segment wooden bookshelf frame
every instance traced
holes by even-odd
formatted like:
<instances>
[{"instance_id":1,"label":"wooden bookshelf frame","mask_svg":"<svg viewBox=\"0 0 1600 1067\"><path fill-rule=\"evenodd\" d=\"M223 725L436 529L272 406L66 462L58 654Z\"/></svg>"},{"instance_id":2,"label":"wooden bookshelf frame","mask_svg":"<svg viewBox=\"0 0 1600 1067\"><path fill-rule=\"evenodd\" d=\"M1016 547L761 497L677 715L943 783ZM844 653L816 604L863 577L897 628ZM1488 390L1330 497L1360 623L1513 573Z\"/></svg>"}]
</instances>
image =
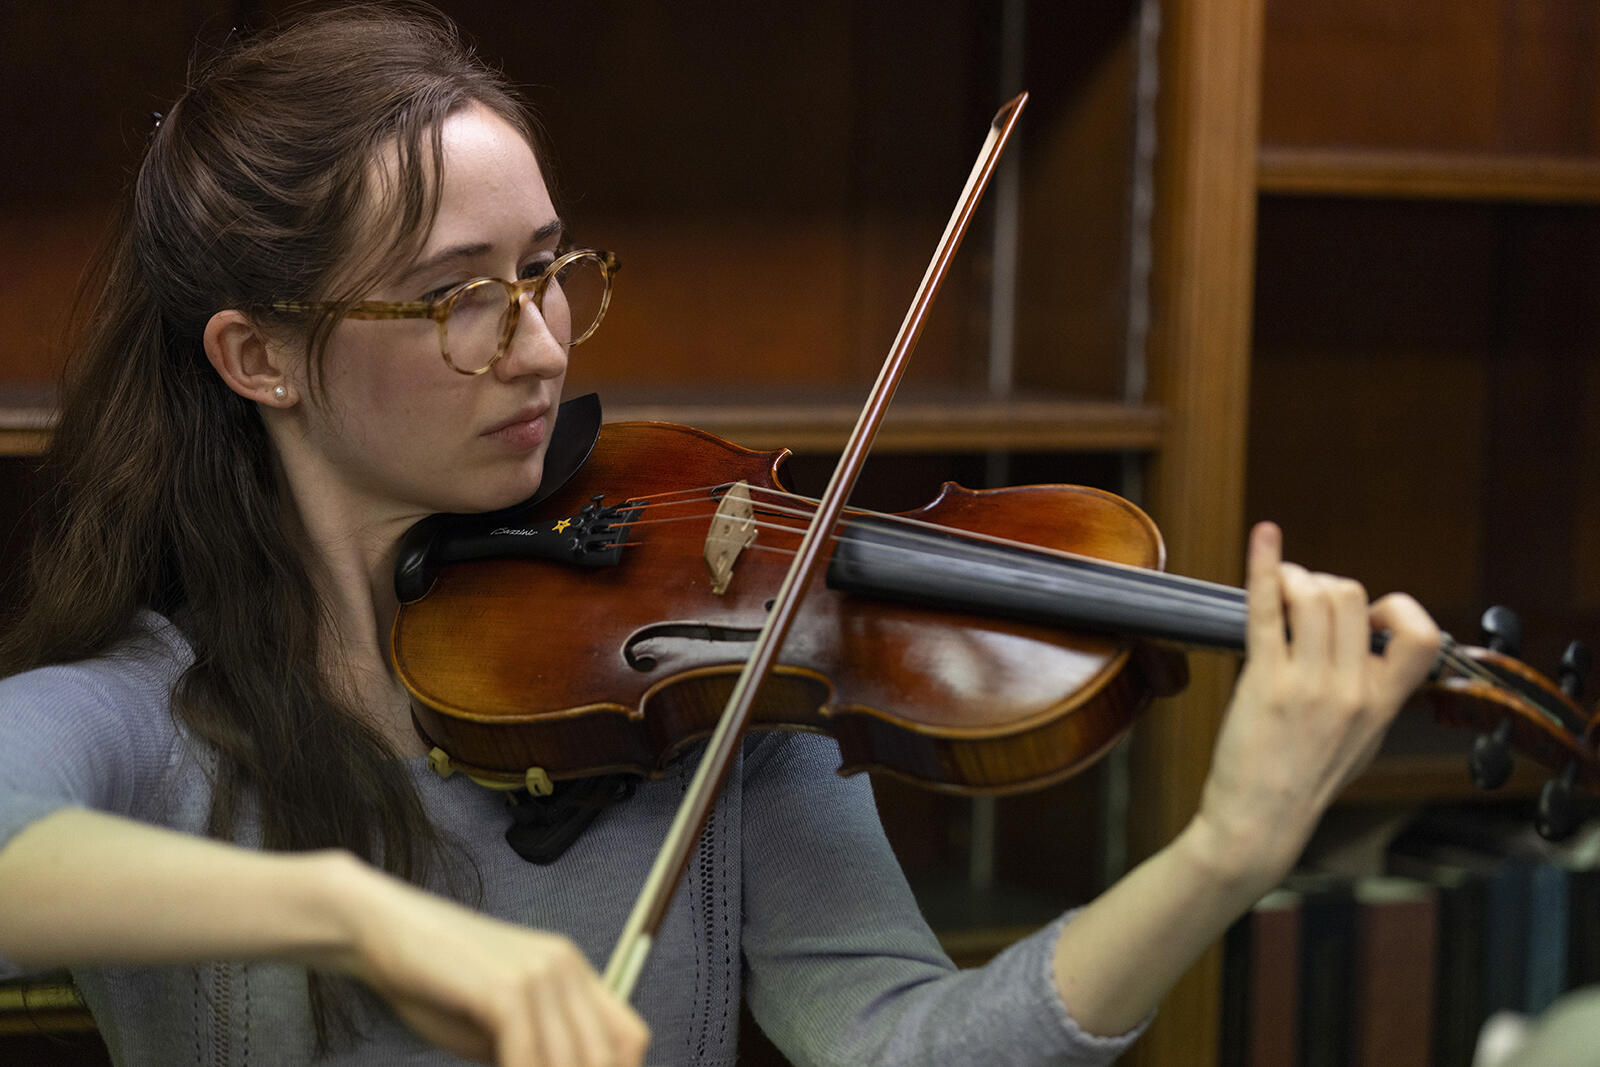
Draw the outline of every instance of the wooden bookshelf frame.
<instances>
[{"instance_id":1,"label":"wooden bookshelf frame","mask_svg":"<svg viewBox=\"0 0 1600 1067\"><path fill-rule=\"evenodd\" d=\"M1555 204L1600 204L1600 160L1559 157L1306 148L1263 145L1258 152L1257 185L1261 193L1275 195L1428 199Z\"/></svg>"}]
</instances>

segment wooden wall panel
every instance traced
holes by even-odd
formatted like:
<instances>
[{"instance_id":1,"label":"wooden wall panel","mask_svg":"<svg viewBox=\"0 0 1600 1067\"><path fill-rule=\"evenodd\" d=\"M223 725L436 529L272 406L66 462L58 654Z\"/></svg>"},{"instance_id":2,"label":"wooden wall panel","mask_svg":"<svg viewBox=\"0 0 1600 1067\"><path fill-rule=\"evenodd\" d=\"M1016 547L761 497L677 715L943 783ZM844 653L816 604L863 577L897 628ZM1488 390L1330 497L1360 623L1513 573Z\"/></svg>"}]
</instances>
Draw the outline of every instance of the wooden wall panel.
<instances>
[{"instance_id":1,"label":"wooden wall panel","mask_svg":"<svg viewBox=\"0 0 1600 1067\"><path fill-rule=\"evenodd\" d=\"M1594 585L1579 578L1592 573L1600 532L1582 495L1600 476L1600 452L1592 447L1600 422L1592 368L1600 342L1600 209L1529 207L1503 211L1496 263L1502 277L1489 382L1494 402L1488 427L1485 512L1484 600L1506 604L1522 612L1530 635L1524 652L1535 667L1554 674L1562 648L1574 638L1600 649L1600 602Z\"/></svg>"},{"instance_id":2,"label":"wooden wall panel","mask_svg":"<svg viewBox=\"0 0 1600 1067\"><path fill-rule=\"evenodd\" d=\"M1262 138L1263 144L1593 156L1600 153L1600 17L1592 4L1555 0L1273 0L1268 4L1262 82Z\"/></svg>"},{"instance_id":3,"label":"wooden wall panel","mask_svg":"<svg viewBox=\"0 0 1600 1067\"><path fill-rule=\"evenodd\" d=\"M1475 641L1483 608L1502 602L1524 615L1529 660L1552 673L1563 645L1574 638L1600 643L1595 545L1600 522L1592 497L1600 483L1592 355L1600 338L1600 215L1592 207L1271 199L1263 202L1260 218L1247 509L1252 518L1273 518L1285 524L1291 555L1313 567L1360 578L1374 594L1400 588L1418 597L1451 633Z\"/></svg>"},{"instance_id":4,"label":"wooden wall panel","mask_svg":"<svg viewBox=\"0 0 1600 1067\"><path fill-rule=\"evenodd\" d=\"M1580 425L1574 448L1584 460L1567 474L1565 489L1574 530L1571 568L1575 613L1586 627L1600 627L1600 552L1593 547L1600 544L1600 419L1589 418ZM1600 411L1600 359L1585 359L1569 380L1573 401L1585 411Z\"/></svg>"},{"instance_id":5,"label":"wooden wall panel","mask_svg":"<svg viewBox=\"0 0 1600 1067\"><path fill-rule=\"evenodd\" d=\"M1258 219L1258 262L1246 507L1250 519L1274 519L1284 526L1288 556L1313 568L1357 577L1375 593L1404 588L1456 624L1477 599L1480 568L1493 296L1491 276L1495 235L1492 212L1474 207L1286 199L1263 202Z\"/></svg>"},{"instance_id":6,"label":"wooden wall panel","mask_svg":"<svg viewBox=\"0 0 1600 1067\"><path fill-rule=\"evenodd\" d=\"M183 84L189 57L198 40L213 41L226 34L235 17L235 5L217 0L176 0L147 6L120 0L82 0L67 14L48 4L11 4L0 39L0 125L12 162L0 171L0 271L6 279L0 301L0 381L52 380L60 368L61 336L81 269L111 218L111 204L136 166L151 127L151 111L164 111Z\"/></svg>"},{"instance_id":7,"label":"wooden wall panel","mask_svg":"<svg viewBox=\"0 0 1600 1067\"><path fill-rule=\"evenodd\" d=\"M832 2L788 9L781 18L732 0L696 6L541 5L536 12L506 0L458 0L443 6L534 101L548 129L564 209L582 240L614 248L626 263L611 318L580 365L577 384L624 390L860 384L870 381L895 332L1000 99L996 10L971 0L897 6ZM165 110L179 88L197 34L212 48L232 27L270 24L293 4L170 3L147 10L99 0L83 20L64 23L34 11L7 42L7 129L37 148L30 167L0 182L0 255L24 298L0 304L0 381L54 377L61 353L39 341L45 325L61 321L86 251L143 147L151 110ZM1020 378L1027 384L1113 395L1121 377L1128 131L1127 0L1082 10L1035 4L1025 76L1039 85L1022 131L1025 203ZM907 383L976 388L986 381L990 215L981 214L932 315Z\"/></svg>"},{"instance_id":8,"label":"wooden wall panel","mask_svg":"<svg viewBox=\"0 0 1600 1067\"><path fill-rule=\"evenodd\" d=\"M12 212L25 205L95 202L118 188L143 149L152 111L163 111L183 85L189 55L225 38L243 6L221 0L168 0L150 5L124 0L77 0L68 10L44 4L8 4L0 50L0 125L13 149L23 148L0 174L0 205Z\"/></svg>"},{"instance_id":9,"label":"wooden wall panel","mask_svg":"<svg viewBox=\"0 0 1600 1067\"><path fill-rule=\"evenodd\" d=\"M528 85L553 142L567 213L584 239L613 246L626 263L603 346L587 362L609 392L712 383L765 386L870 381L897 328L985 131L989 56L977 38L971 5L955 1L931 5L915 19L898 10L835 2L795 8L779 19L750 5L723 2L692 8L647 5L622 11L585 5L551 7L535 33L496 35L505 3L460 4L453 10L465 26L496 46L512 78ZM964 252L918 353L917 373L935 380L982 376L982 355L956 341L977 304L973 255Z\"/></svg>"},{"instance_id":10,"label":"wooden wall panel","mask_svg":"<svg viewBox=\"0 0 1600 1067\"><path fill-rule=\"evenodd\" d=\"M1129 312L1128 257L1134 160L1136 54L1133 27L1137 5L1126 0L1102 4L1034 5L1029 15L1026 84L1033 96L1021 132L1025 163L1018 286L1016 356L1018 384L1022 387L1119 398L1124 388L1122 358Z\"/></svg>"},{"instance_id":11,"label":"wooden wall panel","mask_svg":"<svg viewBox=\"0 0 1600 1067\"><path fill-rule=\"evenodd\" d=\"M0 382L32 382L53 380L58 373L79 277L110 224L109 211L99 204L43 206L30 210L7 212L0 208L0 266L7 278L0 303Z\"/></svg>"}]
</instances>

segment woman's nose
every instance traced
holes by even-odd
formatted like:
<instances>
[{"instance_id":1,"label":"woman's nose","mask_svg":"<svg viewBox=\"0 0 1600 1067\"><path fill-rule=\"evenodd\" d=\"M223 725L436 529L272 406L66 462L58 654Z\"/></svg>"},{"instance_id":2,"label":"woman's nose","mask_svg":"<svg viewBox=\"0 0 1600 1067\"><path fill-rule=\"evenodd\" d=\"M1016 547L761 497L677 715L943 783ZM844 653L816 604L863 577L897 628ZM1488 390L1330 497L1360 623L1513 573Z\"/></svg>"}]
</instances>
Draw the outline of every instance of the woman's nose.
<instances>
[{"instance_id":1,"label":"woman's nose","mask_svg":"<svg viewBox=\"0 0 1600 1067\"><path fill-rule=\"evenodd\" d=\"M566 372L569 347L554 336L541 311L528 294L521 294L519 298L518 314L504 354L494 367L496 375L509 380L529 374L544 378L557 377Z\"/></svg>"}]
</instances>

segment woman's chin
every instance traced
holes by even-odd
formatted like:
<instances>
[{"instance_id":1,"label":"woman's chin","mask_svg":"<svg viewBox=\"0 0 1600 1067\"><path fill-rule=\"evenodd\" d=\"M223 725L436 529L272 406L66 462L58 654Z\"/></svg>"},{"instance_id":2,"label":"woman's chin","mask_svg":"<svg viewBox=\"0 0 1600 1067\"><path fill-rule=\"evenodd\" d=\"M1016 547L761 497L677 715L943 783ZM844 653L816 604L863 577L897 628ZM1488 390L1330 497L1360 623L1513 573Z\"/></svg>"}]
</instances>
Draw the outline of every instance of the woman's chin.
<instances>
[{"instance_id":1,"label":"woman's chin","mask_svg":"<svg viewBox=\"0 0 1600 1067\"><path fill-rule=\"evenodd\" d=\"M473 510L479 512L494 511L520 504L535 495L543 485L543 455L542 450L536 460L522 465L516 477L493 487L492 491L484 493L481 498L481 505Z\"/></svg>"}]
</instances>

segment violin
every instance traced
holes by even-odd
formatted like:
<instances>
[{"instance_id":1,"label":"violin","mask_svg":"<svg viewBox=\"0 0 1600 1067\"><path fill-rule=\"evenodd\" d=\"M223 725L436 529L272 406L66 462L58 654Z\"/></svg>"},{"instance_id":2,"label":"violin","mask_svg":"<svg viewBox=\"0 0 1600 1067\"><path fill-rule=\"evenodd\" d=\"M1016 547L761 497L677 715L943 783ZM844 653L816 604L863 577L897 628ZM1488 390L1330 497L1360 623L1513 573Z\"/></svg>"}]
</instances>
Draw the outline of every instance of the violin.
<instances>
[{"instance_id":1,"label":"violin","mask_svg":"<svg viewBox=\"0 0 1600 1067\"><path fill-rule=\"evenodd\" d=\"M412 695L416 729L437 752L434 761L485 782L547 794L555 781L615 773L652 777L714 726L814 502L791 493L781 478L787 450L753 452L691 427L651 422L601 424L599 399L592 394L562 404L547 463L547 488L531 501L487 516L432 516L405 535L395 574L400 607L390 642L393 666ZM1183 647L1244 650L1245 591L1166 573L1160 530L1140 508L1111 493L1078 485L1033 485L978 491L948 483L920 509L891 515L849 511L834 534L827 570L809 589L778 664L757 694L751 728L822 731L838 740L844 774L873 770L949 794L1002 794L1042 788L1084 770L1116 743L1153 699L1178 693L1187 681ZM1487 780L1510 768L1495 748L1517 750L1591 791L1600 786L1595 722L1563 688L1508 654L1447 641L1434 676L1417 697L1439 721L1484 735L1475 764Z\"/></svg>"},{"instance_id":2,"label":"violin","mask_svg":"<svg viewBox=\"0 0 1600 1067\"><path fill-rule=\"evenodd\" d=\"M1082 770L1110 749L1154 698L1179 692L1187 680L1181 645L1243 649L1247 613L1243 590L1165 574L1161 534L1139 508L1112 494L1073 485L1025 486L975 492L948 482L935 500L911 513L876 515L843 506L931 303L1027 94L996 114L988 139L826 492L816 501L795 496L780 478L786 451L752 452L693 428L650 422L603 426L594 397L563 403L547 453L544 489L526 504L484 516L433 516L411 528L400 543L391 661L413 698L413 719L441 774L461 769L481 782L548 795L558 780L659 773L685 746L707 737L706 752L604 975L609 988L630 992L745 728L824 731L838 740L845 774L871 769L952 793L1002 793L1042 787ZM1446 642L1428 692L1438 718L1482 731L1473 770L1485 785L1509 772L1512 746L1558 771L1541 804L1541 830L1570 830L1573 788L1600 786L1593 723L1570 694L1504 653Z\"/></svg>"},{"instance_id":3,"label":"violin","mask_svg":"<svg viewBox=\"0 0 1600 1067\"><path fill-rule=\"evenodd\" d=\"M458 768L478 777L547 791L544 782L604 773L656 774L685 746L709 734L745 659L810 510L780 480L784 452L750 452L699 430L663 422L604 425L583 470L539 505L490 517L439 519L404 539L397 587L403 603L391 640L394 664L414 698L416 728ZM1089 765L1114 743L1151 696L1177 692L1186 680L1182 657L1151 645L1071 628L1073 597L1041 606L1044 577L1087 586L1064 551L1127 565L1112 574L1140 574L1163 559L1159 532L1142 512L1108 493L1078 487L1040 486L976 493L951 485L931 505L899 517L850 514L837 536L827 576L808 590L778 665L758 693L751 726L822 731L838 739L847 772L874 769L949 793L1014 792L1055 782ZM593 396L562 405L559 436L573 415L598 416ZM1008 610L980 612L974 600L1006 601ZM485 558L465 566L438 563L482 553Z\"/></svg>"}]
</instances>

